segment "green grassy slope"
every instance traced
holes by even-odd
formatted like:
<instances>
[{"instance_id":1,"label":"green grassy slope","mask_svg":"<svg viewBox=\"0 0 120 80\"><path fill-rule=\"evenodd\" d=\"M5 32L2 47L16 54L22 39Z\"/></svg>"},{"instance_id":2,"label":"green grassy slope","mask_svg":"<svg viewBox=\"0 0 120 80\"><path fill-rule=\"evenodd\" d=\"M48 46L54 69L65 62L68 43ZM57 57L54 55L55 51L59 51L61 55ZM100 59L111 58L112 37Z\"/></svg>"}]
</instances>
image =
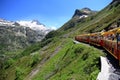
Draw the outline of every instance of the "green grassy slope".
<instances>
[{"instance_id":1,"label":"green grassy slope","mask_svg":"<svg viewBox=\"0 0 120 80\"><path fill-rule=\"evenodd\" d=\"M49 59L49 61L48 61L44 64L39 72L33 79L34 80L48 80L46 79L53 80L67 80L71 79L80 80L84 80L89 79L89 80L93 79L95 80L96 78L97 73L98 75L99 69L99 56L103 54L102 53L96 49L95 49L91 47L80 44L74 44L72 40L70 39L66 39L63 41L68 42L61 45L63 46L56 55ZM60 39L59 41L61 41Z\"/></svg>"},{"instance_id":2,"label":"green grassy slope","mask_svg":"<svg viewBox=\"0 0 120 80\"><path fill-rule=\"evenodd\" d=\"M0 75L0 80L24 80L22 79L29 80L30 78L29 73L34 69L38 69L39 71L36 75L32 77L32 80L43 80L47 79L52 80L73 80L96 80L97 75L99 71L99 56L102 55L103 55L103 53L93 47L91 47L81 44L75 44L72 42L72 38L74 38L74 36L82 33L86 33L100 31L107 27L118 20L119 18L120 20L120 7L119 3L113 2L115 3L112 3L94 16L91 16L85 19L79 20L72 19L69 21L59 29L57 31L53 31L48 34L44 40L39 43L37 43L34 45L33 45L22 51L18 51L17 54L19 54L12 57L13 58L8 58L5 63L0 62L3 64L4 64L1 68L2 75ZM41 66L38 68L39 64ZM4 71L4 75L3 73Z\"/></svg>"}]
</instances>

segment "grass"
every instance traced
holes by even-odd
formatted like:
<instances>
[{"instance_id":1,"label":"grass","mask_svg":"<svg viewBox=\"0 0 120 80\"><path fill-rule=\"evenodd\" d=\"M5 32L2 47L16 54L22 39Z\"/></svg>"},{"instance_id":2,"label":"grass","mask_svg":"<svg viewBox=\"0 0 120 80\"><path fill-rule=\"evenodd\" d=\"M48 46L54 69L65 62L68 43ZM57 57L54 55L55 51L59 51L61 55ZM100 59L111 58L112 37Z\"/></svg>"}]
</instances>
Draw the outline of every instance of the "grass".
<instances>
[{"instance_id":1,"label":"grass","mask_svg":"<svg viewBox=\"0 0 120 80\"><path fill-rule=\"evenodd\" d=\"M103 54L96 49L82 45L78 44L74 44L70 39L67 39L67 43L65 43L63 47L54 57L49 59L49 61L48 61L44 64L39 72L33 79L34 80L43 80L47 79L54 80L66 80L70 79L81 80L87 80L85 79L91 80L95 80L97 75L99 71L99 66L98 68L99 60L99 56Z\"/></svg>"}]
</instances>

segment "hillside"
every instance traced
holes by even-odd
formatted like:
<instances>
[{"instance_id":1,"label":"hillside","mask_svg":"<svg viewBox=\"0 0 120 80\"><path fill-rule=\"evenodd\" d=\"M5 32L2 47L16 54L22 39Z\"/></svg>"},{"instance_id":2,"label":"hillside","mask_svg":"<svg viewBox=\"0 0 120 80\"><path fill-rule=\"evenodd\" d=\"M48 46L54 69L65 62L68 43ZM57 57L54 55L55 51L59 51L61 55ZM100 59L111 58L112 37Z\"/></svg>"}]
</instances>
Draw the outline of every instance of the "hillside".
<instances>
[{"instance_id":1,"label":"hillside","mask_svg":"<svg viewBox=\"0 0 120 80\"><path fill-rule=\"evenodd\" d=\"M118 23L120 18L120 14L119 13L120 11L119 6L120 8L119 4L120 4L119 0L116 0L112 2L106 7L102 10L100 11L96 14L87 18L83 19L77 19L77 20L73 18L61 27L58 31L64 31L61 33L68 33L70 31L72 35L71 37L72 37L78 34L83 33L90 32L88 33L95 32L101 31L105 29L106 30L108 30L110 26L112 29L112 27L117 26Z\"/></svg>"},{"instance_id":2,"label":"hillside","mask_svg":"<svg viewBox=\"0 0 120 80\"><path fill-rule=\"evenodd\" d=\"M1 74L0 77L1 80L32 80L96 80L97 75L100 70L99 57L100 56L102 55L105 56L102 52L98 50L93 47L87 46L83 44L74 44L72 40L74 39L75 35L81 34L83 33L98 32L96 31L108 30L112 28L120 26L119 24L120 20L120 3L118 0L114 0L106 7L102 10L87 17L79 18L73 17L59 29L55 31L53 31L47 34L45 38L40 42L33 45L27 48L22 52L18 51L19 53L19 55L12 58L7 59L3 64L2 60L4 59L1 59L1 65L2 63L0 74ZM77 15L77 17L80 17L82 15Z\"/></svg>"}]
</instances>

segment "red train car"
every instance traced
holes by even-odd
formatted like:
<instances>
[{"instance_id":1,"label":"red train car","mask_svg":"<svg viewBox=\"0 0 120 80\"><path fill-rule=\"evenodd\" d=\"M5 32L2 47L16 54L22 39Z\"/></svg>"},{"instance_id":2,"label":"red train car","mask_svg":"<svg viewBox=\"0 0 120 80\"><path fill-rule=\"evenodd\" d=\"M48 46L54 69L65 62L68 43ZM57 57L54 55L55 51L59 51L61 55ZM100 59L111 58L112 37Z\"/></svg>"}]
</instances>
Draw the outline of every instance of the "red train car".
<instances>
[{"instance_id":1,"label":"red train car","mask_svg":"<svg viewBox=\"0 0 120 80\"><path fill-rule=\"evenodd\" d=\"M99 34L102 34L98 32L96 33L91 33L90 36L90 41L89 39L90 42L88 43L99 46L101 45L101 35Z\"/></svg>"},{"instance_id":2,"label":"red train car","mask_svg":"<svg viewBox=\"0 0 120 80\"><path fill-rule=\"evenodd\" d=\"M116 28L105 32L100 32L88 34L84 34L76 36L75 39L76 40L78 41L87 43L95 45L100 46L104 48L113 56L118 60L119 60L119 65L120 63L120 28Z\"/></svg>"},{"instance_id":3,"label":"red train car","mask_svg":"<svg viewBox=\"0 0 120 80\"><path fill-rule=\"evenodd\" d=\"M89 43L90 38L89 35L90 34L82 34L84 35L79 35L75 37L75 40L82 42Z\"/></svg>"}]
</instances>

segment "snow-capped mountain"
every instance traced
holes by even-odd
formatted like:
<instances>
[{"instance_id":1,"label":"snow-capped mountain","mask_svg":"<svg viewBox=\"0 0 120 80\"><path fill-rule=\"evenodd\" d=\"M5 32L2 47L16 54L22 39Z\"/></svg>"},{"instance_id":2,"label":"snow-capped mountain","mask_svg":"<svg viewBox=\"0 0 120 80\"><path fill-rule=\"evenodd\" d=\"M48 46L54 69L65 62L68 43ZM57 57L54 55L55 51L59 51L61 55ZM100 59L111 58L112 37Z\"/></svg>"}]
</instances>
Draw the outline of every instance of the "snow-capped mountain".
<instances>
[{"instance_id":1,"label":"snow-capped mountain","mask_svg":"<svg viewBox=\"0 0 120 80\"><path fill-rule=\"evenodd\" d=\"M4 19L0 19L0 25L9 26L15 26L28 27L32 29L33 30L44 33L45 35L49 32L53 30L54 29L48 28L43 24L41 23L37 20L25 21L21 21L23 20L14 22L12 21L8 21Z\"/></svg>"},{"instance_id":2,"label":"snow-capped mountain","mask_svg":"<svg viewBox=\"0 0 120 80\"><path fill-rule=\"evenodd\" d=\"M36 31L40 31L45 32L46 35L49 31L53 30L46 27L46 26L42 24L37 20L32 20L34 21L15 21L18 23L22 26L30 27L32 29Z\"/></svg>"},{"instance_id":3,"label":"snow-capped mountain","mask_svg":"<svg viewBox=\"0 0 120 80\"><path fill-rule=\"evenodd\" d=\"M47 28L46 26L42 24L38 21L37 20L29 21L18 21L14 22L12 21L8 21L4 19L0 19L0 45L4 44L6 45L5 49L13 50L14 47L14 49L21 48L25 47L33 43L35 43L42 40L46 35L46 34L52 30L52 29Z\"/></svg>"},{"instance_id":4,"label":"snow-capped mountain","mask_svg":"<svg viewBox=\"0 0 120 80\"><path fill-rule=\"evenodd\" d=\"M5 20L6 19L1 19L0 17L0 25L8 25L13 26L14 22Z\"/></svg>"}]
</instances>

